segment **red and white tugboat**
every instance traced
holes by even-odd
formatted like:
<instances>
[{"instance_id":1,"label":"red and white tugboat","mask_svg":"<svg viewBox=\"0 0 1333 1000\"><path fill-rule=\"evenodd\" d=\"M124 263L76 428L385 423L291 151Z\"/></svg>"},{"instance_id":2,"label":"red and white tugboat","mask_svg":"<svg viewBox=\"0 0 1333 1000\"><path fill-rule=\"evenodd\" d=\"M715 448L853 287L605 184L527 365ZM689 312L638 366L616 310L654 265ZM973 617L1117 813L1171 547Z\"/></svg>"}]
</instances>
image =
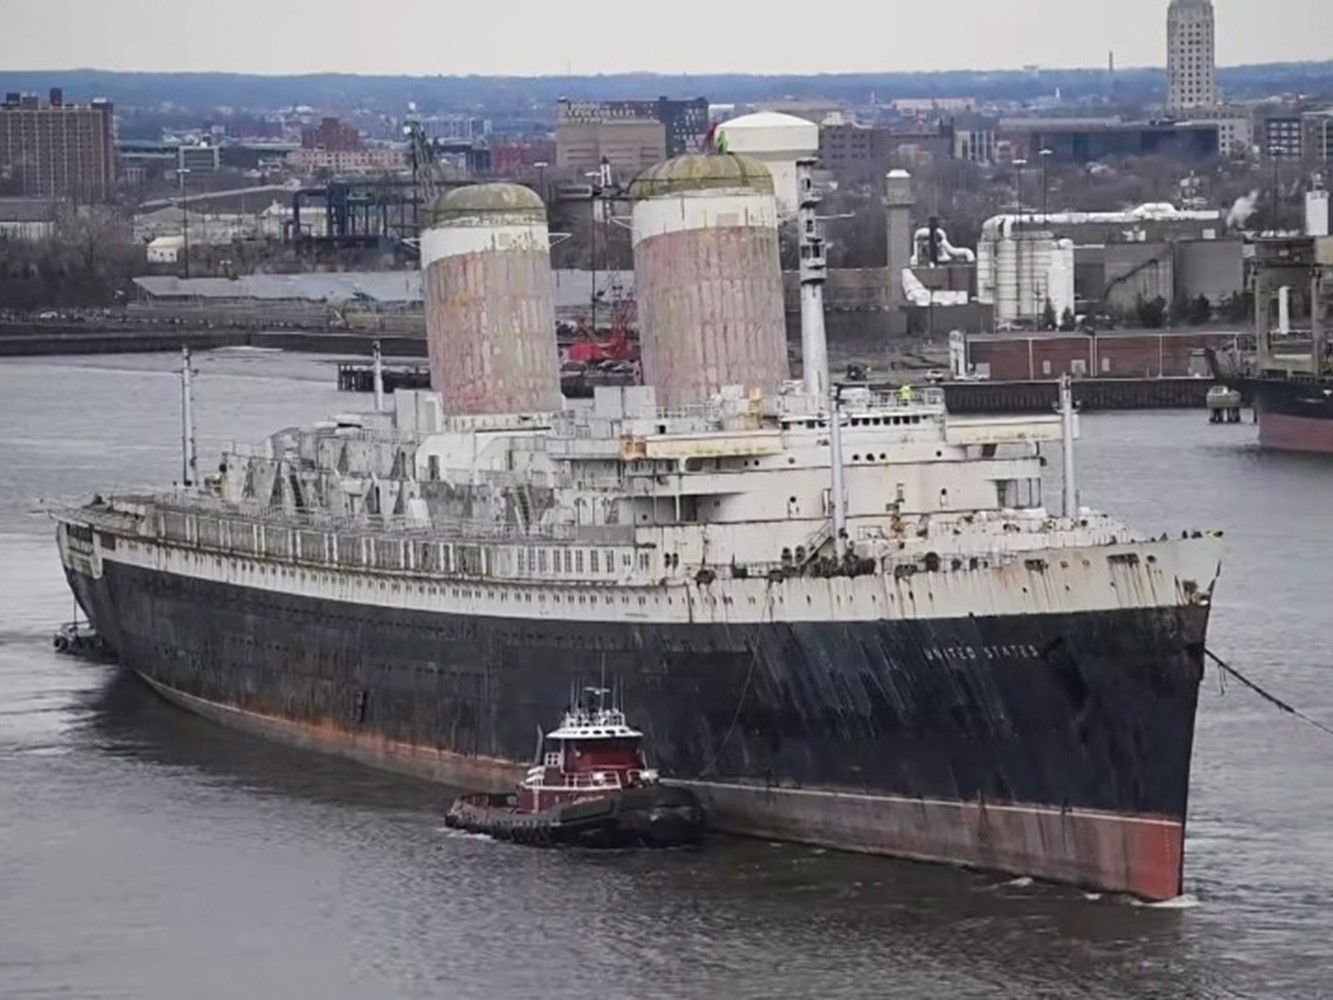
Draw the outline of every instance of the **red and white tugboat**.
<instances>
[{"instance_id":1,"label":"red and white tugboat","mask_svg":"<svg viewBox=\"0 0 1333 1000\"><path fill-rule=\"evenodd\" d=\"M600 707L603 689L590 689L587 702L566 713L560 727L544 736L541 763L531 767L514 794L472 794L456 798L446 816L446 826L529 844L598 847L666 847L698 842L704 829L704 812L695 794L685 789L660 784L658 773L646 765L642 749L643 734L629 726L621 709Z\"/></svg>"}]
</instances>

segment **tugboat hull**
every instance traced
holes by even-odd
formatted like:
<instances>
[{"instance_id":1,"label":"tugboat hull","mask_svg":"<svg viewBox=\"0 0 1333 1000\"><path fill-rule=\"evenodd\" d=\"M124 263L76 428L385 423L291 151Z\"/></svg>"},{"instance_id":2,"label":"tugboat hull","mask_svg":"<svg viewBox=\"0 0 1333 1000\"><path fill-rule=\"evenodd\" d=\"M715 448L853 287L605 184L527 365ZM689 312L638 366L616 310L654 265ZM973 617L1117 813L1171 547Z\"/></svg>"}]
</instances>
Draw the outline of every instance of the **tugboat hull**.
<instances>
[{"instance_id":1,"label":"tugboat hull","mask_svg":"<svg viewBox=\"0 0 1333 1000\"><path fill-rule=\"evenodd\" d=\"M674 787L654 786L610 792L598 797L557 806L534 813L520 812L512 807L513 795L466 795L455 800L445 817L447 827L538 846L578 846L594 848L671 847L696 843L702 838L705 822L704 811L697 797L689 790Z\"/></svg>"}]
</instances>

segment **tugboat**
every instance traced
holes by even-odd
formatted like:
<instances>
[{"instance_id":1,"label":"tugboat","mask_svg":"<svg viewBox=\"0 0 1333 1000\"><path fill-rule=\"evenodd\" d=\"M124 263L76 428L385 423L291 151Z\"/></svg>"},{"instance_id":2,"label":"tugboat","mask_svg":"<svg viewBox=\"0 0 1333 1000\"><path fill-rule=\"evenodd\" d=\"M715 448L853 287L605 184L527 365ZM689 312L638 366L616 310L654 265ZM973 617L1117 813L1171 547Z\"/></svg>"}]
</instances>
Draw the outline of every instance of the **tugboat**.
<instances>
[{"instance_id":1,"label":"tugboat","mask_svg":"<svg viewBox=\"0 0 1333 1000\"><path fill-rule=\"evenodd\" d=\"M704 811L697 797L687 789L661 785L657 771L647 767L642 749L643 733L629 726L622 710L600 705L606 689L589 689L587 701L566 712L559 727L544 736L540 752L542 762L531 767L513 794L467 794L454 800L446 816L446 826L517 842L542 846L569 845L598 848L679 846L700 841L704 826Z\"/></svg>"}]
</instances>

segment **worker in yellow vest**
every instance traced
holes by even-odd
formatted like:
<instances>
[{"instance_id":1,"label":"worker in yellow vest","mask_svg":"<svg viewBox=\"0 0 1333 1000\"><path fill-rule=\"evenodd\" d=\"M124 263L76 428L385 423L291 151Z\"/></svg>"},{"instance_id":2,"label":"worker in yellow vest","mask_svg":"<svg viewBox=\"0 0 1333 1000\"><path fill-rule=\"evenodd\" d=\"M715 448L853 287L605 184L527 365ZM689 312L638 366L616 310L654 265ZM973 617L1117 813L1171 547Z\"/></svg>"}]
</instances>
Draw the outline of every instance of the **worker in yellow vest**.
<instances>
[{"instance_id":1,"label":"worker in yellow vest","mask_svg":"<svg viewBox=\"0 0 1333 1000\"><path fill-rule=\"evenodd\" d=\"M905 404L913 401L914 397L914 390L910 384L905 384L900 387L898 395L900 402Z\"/></svg>"}]
</instances>

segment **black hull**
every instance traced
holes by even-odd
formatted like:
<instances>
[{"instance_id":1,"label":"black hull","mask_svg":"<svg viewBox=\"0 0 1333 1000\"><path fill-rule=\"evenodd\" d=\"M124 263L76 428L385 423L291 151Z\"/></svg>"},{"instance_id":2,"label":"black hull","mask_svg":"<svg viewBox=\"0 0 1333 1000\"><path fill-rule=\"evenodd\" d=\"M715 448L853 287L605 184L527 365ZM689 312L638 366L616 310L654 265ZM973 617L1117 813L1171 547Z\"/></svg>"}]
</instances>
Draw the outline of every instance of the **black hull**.
<instances>
[{"instance_id":1,"label":"black hull","mask_svg":"<svg viewBox=\"0 0 1333 1000\"><path fill-rule=\"evenodd\" d=\"M1278 450L1333 454L1333 382L1307 379L1258 378L1244 381L1241 385L1246 394L1253 399L1259 423L1259 439L1262 447Z\"/></svg>"},{"instance_id":2,"label":"black hull","mask_svg":"<svg viewBox=\"0 0 1333 1000\"><path fill-rule=\"evenodd\" d=\"M532 813L516 812L508 803L511 796L497 795L462 796L452 804L446 816L447 827L537 846L573 846L604 849L635 847L660 848L683 846L700 842L704 831L704 811L696 796L685 789L657 786L614 792L593 799Z\"/></svg>"},{"instance_id":3,"label":"black hull","mask_svg":"<svg viewBox=\"0 0 1333 1000\"><path fill-rule=\"evenodd\" d=\"M572 684L614 679L665 776L698 791L712 819L726 829L856 849L967 863L1158 897L1178 893L1195 708L1207 615L1206 605L1042 615L898 621L684 625L500 619L389 609L268 592L107 562L100 578L68 573L80 604L123 660L165 694L204 714L272 736L479 789L512 789L539 728L562 711Z\"/></svg>"}]
</instances>

